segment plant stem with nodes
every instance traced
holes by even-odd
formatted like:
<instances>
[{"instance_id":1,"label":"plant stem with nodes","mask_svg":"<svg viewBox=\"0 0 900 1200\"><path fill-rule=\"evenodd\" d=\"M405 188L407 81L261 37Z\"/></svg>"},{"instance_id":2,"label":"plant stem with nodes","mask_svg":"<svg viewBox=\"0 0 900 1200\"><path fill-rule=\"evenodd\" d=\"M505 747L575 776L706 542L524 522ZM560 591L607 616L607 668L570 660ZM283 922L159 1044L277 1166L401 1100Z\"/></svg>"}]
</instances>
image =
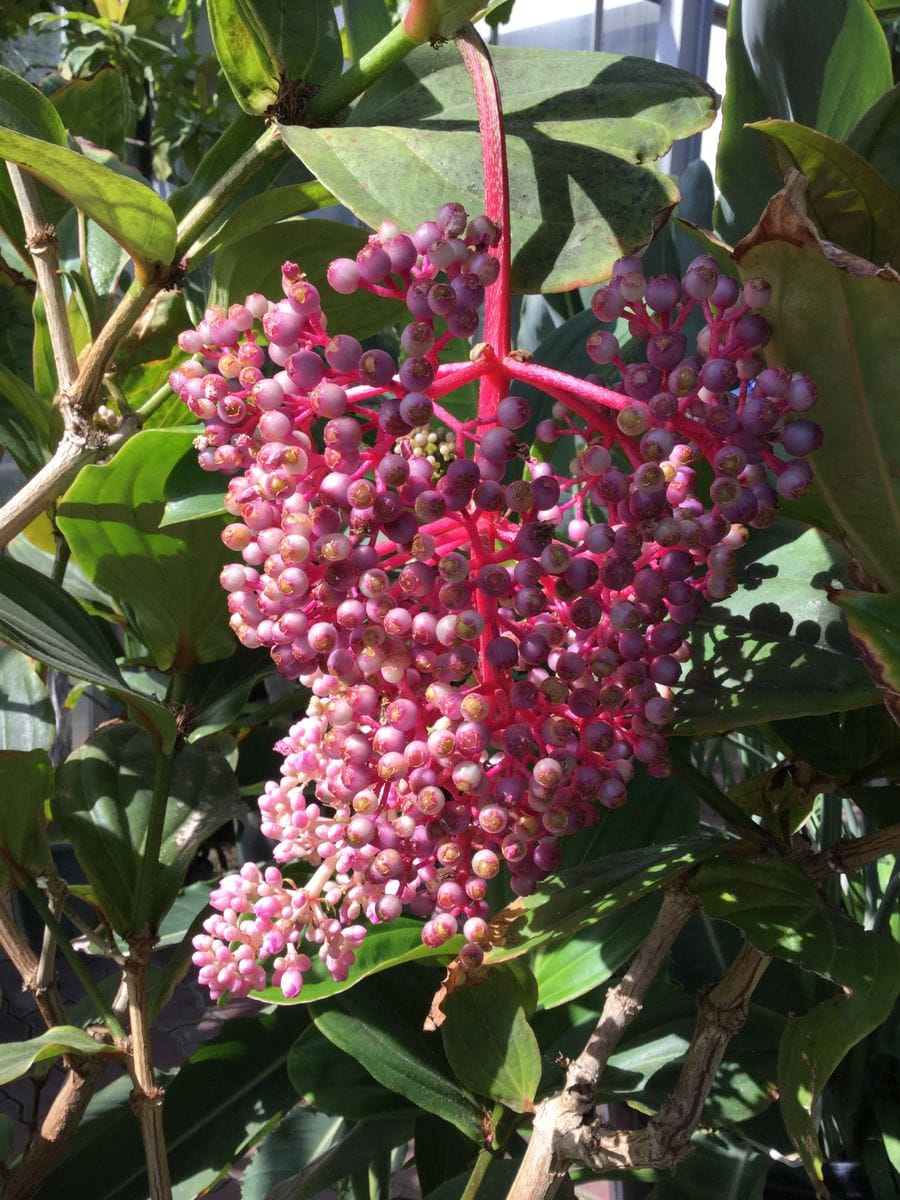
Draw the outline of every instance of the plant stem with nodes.
<instances>
[{"instance_id":1,"label":"plant stem with nodes","mask_svg":"<svg viewBox=\"0 0 900 1200\"><path fill-rule=\"evenodd\" d=\"M601 1074L625 1032L641 1012L644 998L680 931L699 906L698 899L677 883L665 891L661 907L652 927L620 983L609 990L597 1023L580 1056L568 1064L565 1083L560 1093L540 1104L535 1115L533 1133L508 1200L550 1200L572 1162L562 1160L557 1153L557 1141L565 1129L578 1127L593 1108L593 1100Z\"/></svg>"},{"instance_id":2,"label":"plant stem with nodes","mask_svg":"<svg viewBox=\"0 0 900 1200\"><path fill-rule=\"evenodd\" d=\"M43 300L49 335L61 394L65 394L73 385L78 374L78 367L58 265L58 242L55 228L46 222L35 182L31 174L8 162L7 168L15 195L22 215L27 245L32 257L38 286Z\"/></svg>"},{"instance_id":3,"label":"plant stem with nodes","mask_svg":"<svg viewBox=\"0 0 900 1200\"><path fill-rule=\"evenodd\" d=\"M642 1130L622 1130L613 1128L593 1114L593 1095L589 1088L576 1086L540 1106L536 1115L532 1143L537 1139L541 1170L523 1175L527 1156L507 1200L546 1200L554 1194L567 1168L578 1163L599 1173L641 1169L670 1170L689 1153L691 1139L698 1126L705 1101L729 1040L746 1022L750 999L771 959L745 942L722 981L698 1003L698 1020L676 1086L659 1111ZM633 974L643 946L632 967Z\"/></svg>"}]
</instances>

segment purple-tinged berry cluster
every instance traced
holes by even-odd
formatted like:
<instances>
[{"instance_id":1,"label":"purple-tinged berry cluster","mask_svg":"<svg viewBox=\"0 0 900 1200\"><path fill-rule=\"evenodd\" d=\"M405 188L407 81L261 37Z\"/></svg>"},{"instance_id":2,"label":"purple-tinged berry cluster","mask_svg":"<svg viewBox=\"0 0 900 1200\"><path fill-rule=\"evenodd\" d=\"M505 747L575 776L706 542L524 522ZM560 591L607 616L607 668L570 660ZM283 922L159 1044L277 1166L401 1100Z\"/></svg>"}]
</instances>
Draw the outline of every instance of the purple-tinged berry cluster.
<instances>
[{"instance_id":1,"label":"purple-tinged berry cluster","mask_svg":"<svg viewBox=\"0 0 900 1200\"><path fill-rule=\"evenodd\" d=\"M345 977L367 923L390 921L406 910L424 918L423 941L435 947L462 933L464 962L477 965L488 942L487 882L504 868L517 895L528 895L559 860L559 838L594 821L600 808L622 805L637 762L658 777L668 772L664 732L674 713L670 694L689 655L686 633L706 601L724 598L735 588L733 566L748 526L771 522L780 496L798 496L810 482L804 456L819 443L819 429L803 416L816 397L808 377L763 366L765 282L740 285L700 257L684 276L644 279L639 259L623 259L592 305L601 323L625 318L643 350L642 361L624 363L615 335L601 328L588 339L589 356L620 371L618 390L479 347L470 361L441 364L438 355L450 338L477 331L484 295L497 278L497 227L451 204L410 235L387 223L353 259L332 263L328 283L341 293L361 288L406 302L412 319L401 333L402 361L327 329L318 292L292 263L284 266L282 301L250 296L224 314L212 310L179 343L193 358L172 375L172 386L207 427L198 443L202 465L231 474L225 505L235 518L222 537L239 558L222 571L234 631L244 646L266 646L281 674L312 689L311 705L282 742L283 771L260 798L262 821L280 867L305 863L313 873L303 885L251 866L222 882L194 958L213 996L259 990L269 969L287 997L298 994L313 946L336 979ZM528 403L510 389L518 380L539 388L554 402L536 437L566 446L562 470L538 458L520 437L533 418ZM441 405L445 396L475 380L490 399L476 419L461 421ZM695 347L689 347L683 328L698 306L706 322ZM441 436L441 461L421 451Z\"/></svg>"}]
</instances>

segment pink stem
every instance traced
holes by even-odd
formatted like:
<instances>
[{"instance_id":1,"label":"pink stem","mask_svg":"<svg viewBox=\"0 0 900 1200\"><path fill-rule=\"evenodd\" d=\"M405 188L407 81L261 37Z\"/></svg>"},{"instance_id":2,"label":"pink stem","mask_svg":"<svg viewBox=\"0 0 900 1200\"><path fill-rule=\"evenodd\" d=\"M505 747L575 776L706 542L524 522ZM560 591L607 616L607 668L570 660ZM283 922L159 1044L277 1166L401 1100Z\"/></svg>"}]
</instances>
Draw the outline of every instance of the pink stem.
<instances>
[{"instance_id":1,"label":"pink stem","mask_svg":"<svg viewBox=\"0 0 900 1200\"><path fill-rule=\"evenodd\" d=\"M508 173L501 98L497 79L486 45L470 24L461 31L456 40L473 85L481 136L486 215L499 227L501 234L498 250L499 272L498 279L487 291L485 303L485 324L484 337L499 359L506 358L510 349L510 214ZM495 375L484 375L479 390L479 417L493 419L501 395L502 383Z\"/></svg>"}]
</instances>

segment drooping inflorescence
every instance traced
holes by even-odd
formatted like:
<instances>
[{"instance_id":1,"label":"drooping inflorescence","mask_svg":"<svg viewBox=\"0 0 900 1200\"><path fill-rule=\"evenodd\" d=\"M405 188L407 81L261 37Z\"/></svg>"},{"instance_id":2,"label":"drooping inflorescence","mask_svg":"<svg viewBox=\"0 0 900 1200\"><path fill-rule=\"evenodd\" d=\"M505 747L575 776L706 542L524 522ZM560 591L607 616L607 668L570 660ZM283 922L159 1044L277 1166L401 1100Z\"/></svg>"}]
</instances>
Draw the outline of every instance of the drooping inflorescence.
<instances>
[{"instance_id":1,"label":"drooping inflorescence","mask_svg":"<svg viewBox=\"0 0 900 1200\"><path fill-rule=\"evenodd\" d=\"M221 572L235 634L245 647L267 647L280 673L312 690L309 707L276 748L285 756L280 779L268 784L258 804L280 868L247 866L220 884L193 959L213 997L260 989L270 975L288 998L298 993L314 947L335 978L345 978L368 923L393 920L405 910L424 918L422 940L435 947L461 932L464 963L478 964L489 941L487 883L505 866L515 893L526 896L559 863L559 838L594 821L600 808L622 805L637 762L656 777L668 773L664 731L674 715L670 694L689 655L685 634L707 600L724 599L734 588L733 565L747 528L771 522L780 496L801 496L811 479L804 457L819 443L819 428L803 415L816 399L809 377L764 365L766 283L755 279L742 286L701 256L684 275L644 279L639 258L622 259L591 305L601 324L626 319L639 356L626 364L614 333L600 328L587 339L588 355L621 375L617 389L543 367L516 353L502 359L482 344L463 363L439 361L448 341L477 334L485 292L497 279L497 226L450 203L410 235L386 223L354 259L333 262L327 280L338 293L360 288L406 302L411 319L400 334L401 360L327 328L319 293L294 264L284 264L282 300L253 295L224 313L213 310L178 342L192 356L171 376L171 385L206 427L197 444L202 467L228 473L226 544L237 558ZM454 415L448 395L486 379L500 401L470 420ZM519 382L540 389L551 409L535 426L532 404L511 389ZM308 864L312 877L299 885L281 873L295 863ZM683 330L697 310L705 322L692 348Z\"/></svg>"}]
</instances>

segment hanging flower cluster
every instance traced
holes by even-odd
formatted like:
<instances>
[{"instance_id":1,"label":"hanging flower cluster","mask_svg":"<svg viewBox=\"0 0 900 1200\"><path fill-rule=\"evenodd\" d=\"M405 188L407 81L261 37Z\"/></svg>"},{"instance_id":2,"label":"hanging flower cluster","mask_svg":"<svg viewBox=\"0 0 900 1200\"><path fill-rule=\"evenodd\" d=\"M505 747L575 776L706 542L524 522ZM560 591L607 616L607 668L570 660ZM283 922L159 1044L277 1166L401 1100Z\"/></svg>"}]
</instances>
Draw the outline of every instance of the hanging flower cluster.
<instances>
[{"instance_id":1,"label":"hanging flower cluster","mask_svg":"<svg viewBox=\"0 0 900 1200\"><path fill-rule=\"evenodd\" d=\"M237 556L222 572L233 630L243 646L267 648L279 672L312 690L308 710L276 747L284 757L281 775L259 799L263 827L281 869L304 863L313 873L301 886L277 869L249 865L221 882L193 958L213 998L260 989L271 979L291 999L316 951L334 978L345 979L368 923L389 922L405 910L424 918L422 941L435 948L461 932L464 963L479 964L489 941L487 883L504 867L515 893L526 896L559 861L559 839L623 802L637 762L655 777L668 773L664 731L674 715L670 694L688 659L687 631L705 603L733 592L735 557L750 527L770 524L780 497L802 496L812 478L804 457L818 445L821 431L805 415L817 396L809 376L764 366L766 282L739 284L707 257L696 258L683 276L644 277L639 258L621 259L591 305L600 325L626 320L640 358L626 365L615 334L600 327L586 340L589 357L619 371L617 388L579 379L483 343L463 362L440 361L449 341L477 334L486 292L498 278L498 226L449 203L411 234L386 222L355 258L332 262L327 281L340 294L364 289L406 303L410 319L401 332L402 361L327 327L318 291L292 262L283 266L283 297L274 303L257 293L224 313L213 309L178 341L190 358L171 375L171 386L206 427L197 444L202 467L228 474L226 544ZM478 417L455 416L453 396L474 383L482 388ZM543 419L514 387L526 383L547 397ZM704 323L692 346L684 330L695 312Z\"/></svg>"}]
</instances>

